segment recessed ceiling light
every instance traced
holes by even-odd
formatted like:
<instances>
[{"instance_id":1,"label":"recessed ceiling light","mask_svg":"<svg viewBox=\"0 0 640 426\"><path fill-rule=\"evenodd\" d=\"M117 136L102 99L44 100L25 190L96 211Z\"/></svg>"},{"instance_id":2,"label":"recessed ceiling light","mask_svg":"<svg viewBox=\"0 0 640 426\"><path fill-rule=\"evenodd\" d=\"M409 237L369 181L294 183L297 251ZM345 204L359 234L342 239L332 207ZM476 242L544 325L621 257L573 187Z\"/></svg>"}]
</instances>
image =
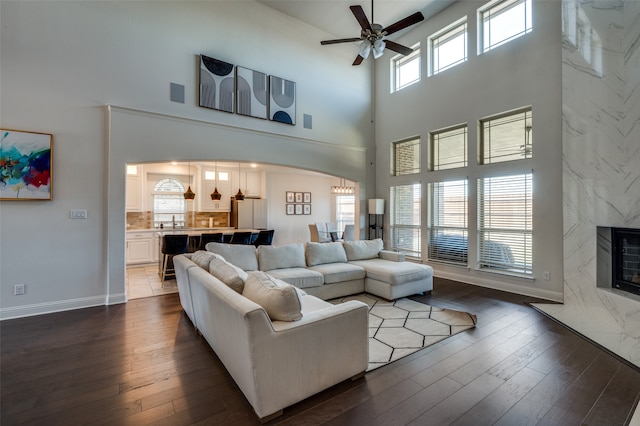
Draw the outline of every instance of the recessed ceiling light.
<instances>
[{"instance_id":1,"label":"recessed ceiling light","mask_svg":"<svg viewBox=\"0 0 640 426\"><path fill-rule=\"evenodd\" d=\"M252 168L256 168L257 166L257 164L255 163L251 163L250 167Z\"/></svg>"}]
</instances>

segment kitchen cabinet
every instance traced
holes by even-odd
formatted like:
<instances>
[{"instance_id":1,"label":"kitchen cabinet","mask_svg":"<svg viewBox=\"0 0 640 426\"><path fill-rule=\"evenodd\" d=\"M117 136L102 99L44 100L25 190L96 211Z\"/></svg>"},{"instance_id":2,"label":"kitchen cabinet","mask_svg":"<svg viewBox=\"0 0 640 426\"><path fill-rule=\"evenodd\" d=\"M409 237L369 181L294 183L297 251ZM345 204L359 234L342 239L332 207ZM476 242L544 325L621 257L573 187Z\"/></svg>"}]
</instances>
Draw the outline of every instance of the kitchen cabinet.
<instances>
[{"instance_id":1,"label":"kitchen cabinet","mask_svg":"<svg viewBox=\"0 0 640 426\"><path fill-rule=\"evenodd\" d=\"M202 186L203 188L200 207L201 211L229 211L230 209L231 187L229 181L219 181L217 184L213 181L205 181ZM216 187L222 196L220 200L212 200L210 195Z\"/></svg>"},{"instance_id":2,"label":"kitchen cabinet","mask_svg":"<svg viewBox=\"0 0 640 426\"><path fill-rule=\"evenodd\" d=\"M245 188L246 192L245 196L254 197L261 197L261 176L259 172L246 172L246 183Z\"/></svg>"},{"instance_id":3,"label":"kitchen cabinet","mask_svg":"<svg viewBox=\"0 0 640 426\"><path fill-rule=\"evenodd\" d=\"M155 235L157 231L149 231L145 232L128 232L126 238L126 265L141 264L157 262L158 258L158 247L159 241Z\"/></svg>"},{"instance_id":4,"label":"kitchen cabinet","mask_svg":"<svg viewBox=\"0 0 640 426\"><path fill-rule=\"evenodd\" d=\"M139 212L143 211L143 199L142 180L140 174L136 175L127 175L126 182L126 211Z\"/></svg>"}]
</instances>

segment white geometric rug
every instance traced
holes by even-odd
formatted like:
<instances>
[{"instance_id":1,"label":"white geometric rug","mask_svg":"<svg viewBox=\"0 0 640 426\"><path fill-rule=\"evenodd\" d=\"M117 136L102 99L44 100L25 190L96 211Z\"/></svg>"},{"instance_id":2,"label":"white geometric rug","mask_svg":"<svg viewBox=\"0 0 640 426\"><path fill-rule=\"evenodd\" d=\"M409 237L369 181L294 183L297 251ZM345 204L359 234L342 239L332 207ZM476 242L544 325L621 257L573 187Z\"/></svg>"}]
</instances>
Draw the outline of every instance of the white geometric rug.
<instances>
[{"instance_id":1,"label":"white geometric rug","mask_svg":"<svg viewBox=\"0 0 640 426\"><path fill-rule=\"evenodd\" d=\"M447 338L460 332L474 327L477 321L476 315L464 312L433 307L410 299L404 298L389 302L372 295L365 293L332 300L334 304L350 300L359 300L369 305L369 365L367 371L373 370Z\"/></svg>"}]
</instances>

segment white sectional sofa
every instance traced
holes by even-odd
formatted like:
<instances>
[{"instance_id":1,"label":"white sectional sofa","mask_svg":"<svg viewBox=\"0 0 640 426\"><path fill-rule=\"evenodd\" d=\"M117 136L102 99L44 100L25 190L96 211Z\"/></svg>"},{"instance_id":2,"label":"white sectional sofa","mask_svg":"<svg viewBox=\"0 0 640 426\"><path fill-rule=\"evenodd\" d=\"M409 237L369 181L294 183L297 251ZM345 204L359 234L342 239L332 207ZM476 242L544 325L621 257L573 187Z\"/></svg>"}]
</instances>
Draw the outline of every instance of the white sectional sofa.
<instances>
[{"instance_id":1,"label":"white sectional sofa","mask_svg":"<svg viewBox=\"0 0 640 426\"><path fill-rule=\"evenodd\" d=\"M406 261L404 255L383 249L382 239L325 243L290 244L282 246L259 246L257 249L251 246L233 245L221 243L210 243L206 245L206 250L219 254L231 263L246 271L261 270L324 300L365 292L390 300L433 290L433 269L429 266Z\"/></svg>"},{"instance_id":2,"label":"white sectional sofa","mask_svg":"<svg viewBox=\"0 0 640 426\"><path fill-rule=\"evenodd\" d=\"M263 272L257 271L248 273L210 252L201 251L193 254L179 255L174 257L180 301L187 315L220 359L253 408L256 414L263 422L281 414L284 408L347 379L361 376L368 366L368 307L364 303L353 301L335 305L308 294Z\"/></svg>"}]
</instances>

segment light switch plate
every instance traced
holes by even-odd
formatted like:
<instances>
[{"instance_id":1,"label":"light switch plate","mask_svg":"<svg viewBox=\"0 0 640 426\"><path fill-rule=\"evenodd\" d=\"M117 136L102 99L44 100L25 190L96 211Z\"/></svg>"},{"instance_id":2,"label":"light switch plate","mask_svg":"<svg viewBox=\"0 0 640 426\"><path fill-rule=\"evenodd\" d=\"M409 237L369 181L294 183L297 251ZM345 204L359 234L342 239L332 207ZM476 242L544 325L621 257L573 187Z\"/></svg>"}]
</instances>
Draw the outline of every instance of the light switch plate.
<instances>
[{"instance_id":1,"label":"light switch plate","mask_svg":"<svg viewBox=\"0 0 640 426\"><path fill-rule=\"evenodd\" d=\"M87 219L87 210L85 209L71 209L70 212L70 218L73 219Z\"/></svg>"}]
</instances>

